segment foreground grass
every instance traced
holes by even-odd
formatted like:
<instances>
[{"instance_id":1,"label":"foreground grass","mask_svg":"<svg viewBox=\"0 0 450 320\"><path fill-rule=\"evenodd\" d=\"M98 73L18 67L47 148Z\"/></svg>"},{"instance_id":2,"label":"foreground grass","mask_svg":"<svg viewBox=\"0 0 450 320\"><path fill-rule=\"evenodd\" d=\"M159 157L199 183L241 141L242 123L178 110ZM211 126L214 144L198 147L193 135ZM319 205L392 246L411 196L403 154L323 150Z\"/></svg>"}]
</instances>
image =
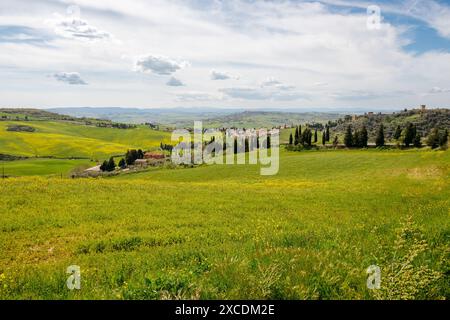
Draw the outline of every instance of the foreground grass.
<instances>
[{"instance_id":1,"label":"foreground grass","mask_svg":"<svg viewBox=\"0 0 450 320\"><path fill-rule=\"evenodd\" d=\"M417 288L413 298L449 298L448 265L450 190L450 153L419 151L373 151L337 151L282 153L279 175L269 177L261 177L257 166L203 166L191 169L161 170L107 179L81 179L15 178L0 181L0 298L53 299L162 299L166 298L363 299L376 297L366 287L366 268L373 263L387 271L397 233L402 221L411 216L429 246L413 263L419 267L429 267L442 275L433 283L413 283ZM66 288L66 267L75 264L81 266L82 290L72 292Z\"/></svg>"}]
</instances>

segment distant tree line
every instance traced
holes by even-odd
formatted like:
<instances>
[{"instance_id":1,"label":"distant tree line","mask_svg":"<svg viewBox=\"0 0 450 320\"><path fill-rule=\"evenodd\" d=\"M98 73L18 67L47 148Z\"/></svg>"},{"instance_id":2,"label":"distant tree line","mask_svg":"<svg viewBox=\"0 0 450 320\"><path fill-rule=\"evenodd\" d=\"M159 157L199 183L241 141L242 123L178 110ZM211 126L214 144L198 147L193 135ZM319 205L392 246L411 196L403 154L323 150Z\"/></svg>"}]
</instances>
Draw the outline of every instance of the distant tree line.
<instances>
[{"instance_id":1,"label":"distant tree line","mask_svg":"<svg viewBox=\"0 0 450 320\"><path fill-rule=\"evenodd\" d=\"M133 129L137 127L136 125L132 124L121 123L109 122L97 122L96 125L98 127L119 128L117 129Z\"/></svg>"},{"instance_id":2,"label":"distant tree line","mask_svg":"<svg viewBox=\"0 0 450 320\"><path fill-rule=\"evenodd\" d=\"M173 146L169 144L163 144L161 141L160 145L160 149L164 151L165 150L171 152L173 148Z\"/></svg>"}]
</instances>

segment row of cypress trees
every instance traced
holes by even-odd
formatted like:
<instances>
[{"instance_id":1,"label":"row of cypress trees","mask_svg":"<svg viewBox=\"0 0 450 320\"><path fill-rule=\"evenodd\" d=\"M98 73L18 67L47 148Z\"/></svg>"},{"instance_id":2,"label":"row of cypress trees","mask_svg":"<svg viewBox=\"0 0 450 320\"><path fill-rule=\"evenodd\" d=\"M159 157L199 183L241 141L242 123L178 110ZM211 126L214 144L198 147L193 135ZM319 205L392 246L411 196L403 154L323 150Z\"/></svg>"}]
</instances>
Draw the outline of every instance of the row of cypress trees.
<instances>
[{"instance_id":1,"label":"row of cypress trees","mask_svg":"<svg viewBox=\"0 0 450 320\"><path fill-rule=\"evenodd\" d=\"M295 127L295 132L294 137L291 132L289 139L289 144L291 145L295 145L312 146L312 142L317 143L318 139L318 132L316 128L313 133L311 129L307 127L302 132L302 128L301 125L299 125ZM324 145L326 141L329 141L329 129L328 125L327 125L322 135L322 142Z\"/></svg>"}]
</instances>

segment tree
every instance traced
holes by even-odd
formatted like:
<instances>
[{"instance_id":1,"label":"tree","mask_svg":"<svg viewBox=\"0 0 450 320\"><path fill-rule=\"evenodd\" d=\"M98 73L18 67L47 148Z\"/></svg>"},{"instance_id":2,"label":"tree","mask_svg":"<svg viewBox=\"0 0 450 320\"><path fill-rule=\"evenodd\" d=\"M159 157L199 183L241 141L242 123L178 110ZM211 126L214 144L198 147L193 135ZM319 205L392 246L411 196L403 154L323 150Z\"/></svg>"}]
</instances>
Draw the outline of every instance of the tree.
<instances>
[{"instance_id":1,"label":"tree","mask_svg":"<svg viewBox=\"0 0 450 320\"><path fill-rule=\"evenodd\" d=\"M446 128L443 133L439 136L439 146L442 147L446 147L448 143L448 131Z\"/></svg>"},{"instance_id":2,"label":"tree","mask_svg":"<svg viewBox=\"0 0 450 320\"><path fill-rule=\"evenodd\" d=\"M437 148L439 145L439 132L437 128L433 128L429 135L428 135L426 143L429 146L433 149Z\"/></svg>"},{"instance_id":3,"label":"tree","mask_svg":"<svg viewBox=\"0 0 450 320\"><path fill-rule=\"evenodd\" d=\"M346 130L344 138L344 143L346 147L351 147L353 146L353 142L352 131L351 126L349 125Z\"/></svg>"},{"instance_id":4,"label":"tree","mask_svg":"<svg viewBox=\"0 0 450 320\"><path fill-rule=\"evenodd\" d=\"M408 123L408 124L405 130L404 137L404 141L403 141L406 147L409 147L412 142L413 142L414 138L416 135L416 128L412 123Z\"/></svg>"},{"instance_id":5,"label":"tree","mask_svg":"<svg viewBox=\"0 0 450 320\"><path fill-rule=\"evenodd\" d=\"M128 150L125 156L125 160L127 165L133 165L136 159L138 159L138 152L134 149L130 150Z\"/></svg>"},{"instance_id":6,"label":"tree","mask_svg":"<svg viewBox=\"0 0 450 320\"><path fill-rule=\"evenodd\" d=\"M126 167L126 163L124 158L123 158L119 161L118 166L122 169L124 169Z\"/></svg>"},{"instance_id":7,"label":"tree","mask_svg":"<svg viewBox=\"0 0 450 320\"><path fill-rule=\"evenodd\" d=\"M108 166L108 162L105 160L100 167L100 169L102 172L107 171Z\"/></svg>"},{"instance_id":8,"label":"tree","mask_svg":"<svg viewBox=\"0 0 450 320\"><path fill-rule=\"evenodd\" d=\"M418 133L416 133L416 135L413 140L413 144L415 148L420 148L422 147L421 138L420 134Z\"/></svg>"},{"instance_id":9,"label":"tree","mask_svg":"<svg viewBox=\"0 0 450 320\"><path fill-rule=\"evenodd\" d=\"M385 145L384 128L383 124L381 124L378 131L376 139L376 146L379 147L383 147Z\"/></svg>"},{"instance_id":10,"label":"tree","mask_svg":"<svg viewBox=\"0 0 450 320\"><path fill-rule=\"evenodd\" d=\"M329 142L330 140L330 136L329 127L330 126L326 125L326 141Z\"/></svg>"},{"instance_id":11,"label":"tree","mask_svg":"<svg viewBox=\"0 0 450 320\"><path fill-rule=\"evenodd\" d=\"M352 137L352 145L350 146L356 147L360 147L360 132L357 130L356 129Z\"/></svg>"},{"instance_id":12,"label":"tree","mask_svg":"<svg viewBox=\"0 0 450 320\"><path fill-rule=\"evenodd\" d=\"M318 140L317 129L315 129L314 136L314 143L317 143Z\"/></svg>"},{"instance_id":13,"label":"tree","mask_svg":"<svg viewBox=\"0 0 450 320\"><path fill-rule=\"evenodd\" d=\"M310 129L308 128L306 128L303 132L301 136L301 143L305 146L311 146L312 144L312 133Z\"/></svg>"},{"instance_id":14,"label":"tree","mask_svg":"<svg viewBox=\"0 0 450 320\"><path fill-rule=\"evenodd\" d=\"M295 145L298 145L299 141L299 130L298 126L296 126L295 133Z\"/></svg>"},{"instance_id":15,"label":"tree","mask_svg":"<svg viewBox=\"0 0 450 320\"><path fill-rule=\"evenodd\" d=\"M393 137L395 137L393 138L397 140L401 137L402 131L400 126L397 126L396 130Z\"/></svg>"},{"instance_id":16,"label":"tree","mask_svg":"<svg viewBox=\"0 0 450 320\"><path fill-rule=\"evenodd\" d=\"M326 143L326 136L325 131L322 131L322 144L325 145Z\"/></svg>"},{"instance_id":17,"label":"tree","mask_svg":"<svg viewBox=\"0 0 450 320\"><path fill-rule=\"evenodd\" d=\"M144 158L144 154L142 150L140 148L137 152L137 159L142 159Z\"/></svg>"},{"instance_id":18,"label":"tree","mask_svg":"<svg viewBox=\"0 0 450 320\"><path fill-rule=\"evenodd\" d=\"M113 157L111 157L108 162L107 165L106 170L109 171L114 171L116 166L114 161Z\"/></svg>"},{"instance_id":19,"label":"tree","mask_svg":"<svg viewBox=\"0 0 450 320\"><path fill-rule=\"evenodd\" d=\"M365 126L363 126L359 135L359 139L358 144L360 148L367 148L368 144L368 134L367 130Z\"/></svg>"},{"instance_id":20,"label":"tree","mask_svg":"<svg viewBox=\"0 0 450 320\"><path fill-rule=\"evenodd\" d=\"M292 145L293 143L293 136L291 132L289 139L289 145Z\"/></svg>"},{"instance_id":21,"label":"tree","mask_svg":"<svg viewBox=\"0 0 450 320\"><path fill-rule=\"evenodd\" d=\"M338 136L336 135L333 142L333 146L336 148L338 146L339 142Z\"/></svg>"}]
</instances>

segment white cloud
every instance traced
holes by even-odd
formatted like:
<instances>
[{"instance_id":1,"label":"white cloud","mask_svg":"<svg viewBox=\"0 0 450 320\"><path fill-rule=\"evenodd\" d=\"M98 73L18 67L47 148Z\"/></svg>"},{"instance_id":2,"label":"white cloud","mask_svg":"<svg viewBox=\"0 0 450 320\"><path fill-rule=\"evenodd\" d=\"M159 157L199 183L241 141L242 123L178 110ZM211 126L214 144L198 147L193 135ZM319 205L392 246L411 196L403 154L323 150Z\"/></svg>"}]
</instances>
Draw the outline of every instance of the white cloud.
<instances>
[{"instance_id":1,"label":"white cloud","mask_svg":"<svg viewBox=\"0 0 450 320\"><path fill-rule=\"evenodd\" d=\"M174 77L171 77L166 84L168 86L184 86L185 84L180 80Z\"/></svg>"},{"instance_id":2,"label":"white cloud","mask_svg":"<svg viewBox=\"0 0 450 320\"><path fill-rule=\"evenodd\" d=\"M450 89L446 88L434 87L428 92L431 94L450 93Z\"/></svg>"},{"instance_id":3,"label":"white cloud","mask_svg":"<svg viewBox=\"0 0 450 320\"><path fill-rule=\"evenodd\" d=\"M267 79L262 82L261 81L261 86L274 86L281 85L282 83L273 77L268 77Z\"/></svg>"},{"instance_id":4,"label":"white cloud","mask_svg":"<svg viewBox=\"0 0 450 320\"><path fill-rule=\"evenodd\" d=\"M160 75L170 75L183 68L189 64L185 61L179 62L163 56L157 55L150 55L139 58L136 63L135 66L136 71L139 71L145 73L152 73Z\"/></svg>"},{"instance_id":5,"label":"white cloud","mask_svg":"<svg viewBox=\"0 0 450 320\"><path fill-rule=\"evenodd\" d=\"M75 39L85 41L90 41L108 39L112 38L111 34L105 31L101 30L90 24L86 21L74 16L69 16L65 17L55 13L55 19L49 20L48 21L54 28L55 33L66 38Z\"/></svg>"},{"instance_id":6,"label":"white cloud","mask_svg":"<svg viewBox=\"0 0 450 320\"><path fill-rule=\"evenodd\" d=\"M75 72L61 72L53 74L53 76L56 80L67 83L71 85L87 85L87 81L86 83L81 77L79 73Z\"/></svg>"},{"instance_id":7,"label":"white cloud","mask_svg":"<svg viewBox=\"0 0 450 320\"><path fill-rule=\"evenodd\" d=\"M239 79L239 77L234 77L229 74L224 72L220 72L215 70L212 70L210 74L211 81L212 80L222 80L235 79Z\"/></svg>"}]
</instances>

